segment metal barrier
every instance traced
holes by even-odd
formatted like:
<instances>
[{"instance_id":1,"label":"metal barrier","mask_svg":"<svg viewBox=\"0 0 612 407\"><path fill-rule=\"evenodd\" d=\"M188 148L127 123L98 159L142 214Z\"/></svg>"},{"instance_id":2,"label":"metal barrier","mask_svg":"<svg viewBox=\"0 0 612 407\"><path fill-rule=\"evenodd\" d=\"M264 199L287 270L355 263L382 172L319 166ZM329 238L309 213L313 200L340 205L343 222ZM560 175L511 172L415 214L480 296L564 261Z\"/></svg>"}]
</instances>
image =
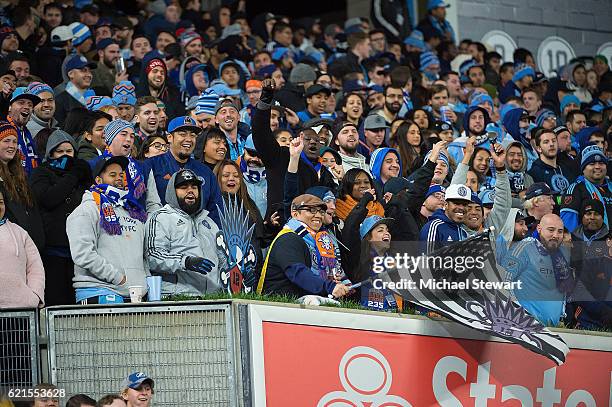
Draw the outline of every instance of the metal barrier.
<instances>
[{"instance_id":1,"label":"metal barrier","mask_svg":"<svg viewBox=\"0 0 612 407\"><path fill-rule=\"evenodd\" d=\"M0 390L4 387L30 387L38 383L40 379L40 360L38 348L38 310L13 310L0 312Z\"/></svg>"},{"instance_id":2,"label":"metal barrier","mask_svg":"<svg viewBox=\"0 0 612 407\"><path fill-rule=\"evenodd\" d=\"M231 304L186 304L166 306L136 306L132 305L126 306L76 308L70 309L56 307L47 309L47 321L50 380L60 388L65 389L67 394L84 393L96 398L119 391L121 382L129 373L138 370L145 372L155 380L155 386L162 390L154 398L155 406L236 406L235 357Z\"/></svg>"}]
</instances>

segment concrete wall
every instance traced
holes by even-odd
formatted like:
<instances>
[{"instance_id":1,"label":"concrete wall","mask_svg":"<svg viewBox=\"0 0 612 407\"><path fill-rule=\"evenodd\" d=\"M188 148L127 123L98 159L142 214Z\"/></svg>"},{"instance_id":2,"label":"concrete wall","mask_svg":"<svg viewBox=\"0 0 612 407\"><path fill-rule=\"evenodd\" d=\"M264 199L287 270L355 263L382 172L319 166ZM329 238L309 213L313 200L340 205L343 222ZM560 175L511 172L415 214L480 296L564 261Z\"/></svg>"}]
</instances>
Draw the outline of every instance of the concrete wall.
<instances>
[{"instance_id":1,"label":"concrete wall","mask_svg":"<svg viewBox=\"0 0 612 407\"><path fill-rule=\"evenodd\" d=\"M529 48L535 55L542 40L550 36L559 36L571 44L577 55L593 55L602 44L612 40L612 0L456 0L457 6L458 24L461 38L469 38L479 41L486 32L493 30L502 30L511 36L519 47Z\"/></svg>"}]
</instances>

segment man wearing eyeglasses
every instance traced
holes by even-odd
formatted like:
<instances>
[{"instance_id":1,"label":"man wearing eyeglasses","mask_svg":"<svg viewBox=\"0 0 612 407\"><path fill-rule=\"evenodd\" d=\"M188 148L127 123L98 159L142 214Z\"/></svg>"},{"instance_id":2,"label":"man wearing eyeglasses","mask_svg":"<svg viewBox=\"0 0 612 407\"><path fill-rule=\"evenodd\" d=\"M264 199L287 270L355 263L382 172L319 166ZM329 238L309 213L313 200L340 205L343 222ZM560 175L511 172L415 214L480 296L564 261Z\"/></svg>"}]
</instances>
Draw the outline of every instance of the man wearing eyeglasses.
<instances>
[{"instance_id":1,"label":"man wearing eyeglasses","mask_svg":"<svg viewBox=\"0 0 612 407\"><path fill-rule=\"evenodd\" d=\"M349 293L350 287L338 281L335 277L341 275L340 265L336 258L335 253L334 241L325 230L320 230L328 207L319 197L304 193L293 200L291 206L291 218L274 240L269 250L261 275L257 289L258 293L275 294L281 294L299 297L312 294L326 296L331 295L336 298L340 298Z\"/></svg>"}]
</instances>

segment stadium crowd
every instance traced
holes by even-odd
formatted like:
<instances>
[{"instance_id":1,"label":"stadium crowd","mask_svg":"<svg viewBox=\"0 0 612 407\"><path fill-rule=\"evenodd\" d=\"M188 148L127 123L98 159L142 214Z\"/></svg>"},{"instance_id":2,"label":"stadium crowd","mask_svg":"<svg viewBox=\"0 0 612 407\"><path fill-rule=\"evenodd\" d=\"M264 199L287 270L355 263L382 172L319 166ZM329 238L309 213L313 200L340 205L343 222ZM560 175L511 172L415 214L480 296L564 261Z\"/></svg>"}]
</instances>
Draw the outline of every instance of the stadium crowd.
<instances>
[{"instance_id":1,"label":"stadium crowd","mask_svg":"<svg viewBox=\"0 0 612 407\"><path fill-rule=\"evenodd\" d=\"M199 0L139 2L135 14L120 13L112 0L98 2L32 0L8 3L0 16L0 260L0 308L129 302L131 286L146 287L147 276L161 276L163 295L202 296L222 290L355 299L371 309L388 310L409 307L399 297L366 281L375 274L362 266L369 258L393 251L395 242L417 242L425 254L494 227L497 261L510 281L522 280L525 288L515 294L517 301L544 324L591 329L612 328L612 185L608 177L612 147L612 74L605 56L579 58L549 77L538 71L532 51L518 47L511 63L476 41L456 39L442 0L428 0L428 14L402 38L361 17L324 26L314 17L294 19L270 13L247 17L244 1L202 12ZM235 205L247 212L246 234L236 241L228 229L228 207Z\"/></svg>"}]
</instances>

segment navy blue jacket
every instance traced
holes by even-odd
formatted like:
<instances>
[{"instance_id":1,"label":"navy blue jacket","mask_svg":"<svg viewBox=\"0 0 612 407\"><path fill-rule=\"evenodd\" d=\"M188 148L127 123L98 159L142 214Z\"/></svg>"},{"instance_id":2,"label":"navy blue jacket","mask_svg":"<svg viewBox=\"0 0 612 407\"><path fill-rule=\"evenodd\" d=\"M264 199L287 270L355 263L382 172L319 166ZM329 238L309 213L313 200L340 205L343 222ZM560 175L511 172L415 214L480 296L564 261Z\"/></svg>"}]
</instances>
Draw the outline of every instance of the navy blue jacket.
<instances>
[{"instance_id":1,"label":"navy blue jacket","mask_svg":"<svg viewBox=\"0 0 612 407\"><path fill-rule=\"evenodd\" d=\"M437 209L432 215L427 223L423 227L420 233L419 240L421 243L421 247L424 253L428 254L439 248L465 239L468 237L466 232L461 227L461 225L454 222L447 217L443 209Z\"/></svg>"},{"instance_id":2,"label":"navy blue jacket","mask_svg":"<svg viewBox=\"0 0 612 407\"><path fill-rule=\"evenodd\" d=\"M533 178L534 183L541 182L545 182L552 189L555 194L561 194L565 192L569 186L575 179L570 179L570 174L566 175L558 164L556 168L545 163L540 159L533 162L528 174Z\"/></svg>"},{"instance_id":3,"label":"navy blue jacket","mask_svg":"<svg viewBox=\"0 0 612 407\"><path fill-rule=\"evenodd\" d=\"M204 204L204 208L209 212L208 216L216 222L220 228L219 208L223 208L223 203L219 186L213 172L205 165L191 157L184 165L179 165L169 150L167 153L146 159L143 164L145 177L148 177L152 170L155 178L157 188L162 204L165 204L165 197L168 181L174 173L178 171L182 168L191 170L203 180L203 184L201 190L202 196L200 197Z\"/></svg>"}]
</instances>

